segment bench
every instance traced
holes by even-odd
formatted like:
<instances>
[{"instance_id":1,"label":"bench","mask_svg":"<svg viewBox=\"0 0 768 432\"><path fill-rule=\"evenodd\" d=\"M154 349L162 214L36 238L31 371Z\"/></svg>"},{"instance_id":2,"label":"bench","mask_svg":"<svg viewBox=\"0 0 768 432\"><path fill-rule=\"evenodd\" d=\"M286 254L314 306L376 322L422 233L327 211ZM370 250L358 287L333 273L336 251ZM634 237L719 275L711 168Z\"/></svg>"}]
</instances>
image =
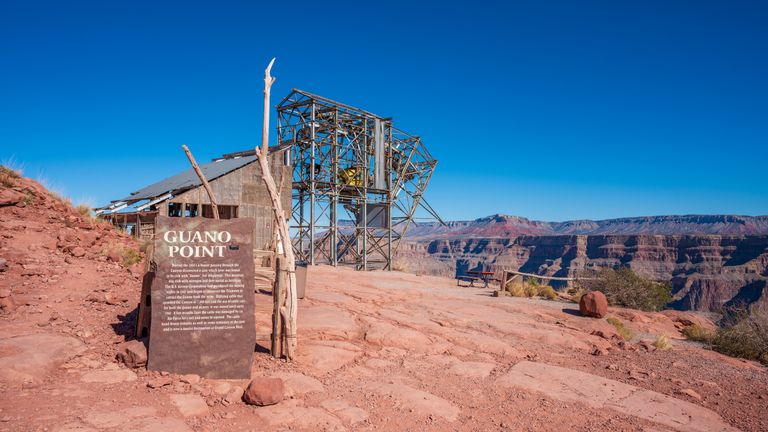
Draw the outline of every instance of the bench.
<instances>
[{"instance_id":1,"label":"bench","mask_svg":"<svg viewBox=\"0 0 768 432\"><path fill-rule=\"evenodd\" d=\"M469 287L474 287L474 282L479 280L483 282L483 278L470 276L458 276L456 277L457 281L457 285L462 287L461 283L462 281L467 282L469 282Z\"/></svg>"}]
</instances>

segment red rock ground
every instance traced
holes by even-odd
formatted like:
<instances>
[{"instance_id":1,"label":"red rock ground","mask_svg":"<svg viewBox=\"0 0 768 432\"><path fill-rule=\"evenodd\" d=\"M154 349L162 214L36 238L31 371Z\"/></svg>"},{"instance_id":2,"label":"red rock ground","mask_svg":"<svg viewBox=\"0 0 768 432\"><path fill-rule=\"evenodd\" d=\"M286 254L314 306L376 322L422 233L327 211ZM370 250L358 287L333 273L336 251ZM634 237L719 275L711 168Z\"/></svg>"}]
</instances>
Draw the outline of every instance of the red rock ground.
<instances>
[{"instance_id":1,"label":"red rock ground","mask_svg":"<svg viewBox=\"0 0 768 432\"><path fill-rule=\"evenodd\" d=\"M137 249L139 245L128 237L86 219L30 181L20 178L16 190L0 188L0 257L8 261L0 276L0 431L85 431L416 430L657 430L768 430L768 373L755 363L728 358L681 339L677 322L688 314L651 314L612 308L608 315L618 317L638 335L632 342L620 343L606 320L579 317L577 305L562 302L490 296L490 290L456 287L452 280L393 272L362 273L327 267L311 267L307 298L300 301L298 358L292 363L272 359L262 348L254 355L253 376L283 377L288 398L275 406L258 408L243 404L232 389L246 387L246 381L217 381L128 369L114 359L122 343L131 338L140 288L140 265L125 269L115 245ZM269 345L271 297L257 293L258 342L261 348ZM643 348L661 333L673 338L673 350L664 351Z\"/></svg>"}]
</instances>

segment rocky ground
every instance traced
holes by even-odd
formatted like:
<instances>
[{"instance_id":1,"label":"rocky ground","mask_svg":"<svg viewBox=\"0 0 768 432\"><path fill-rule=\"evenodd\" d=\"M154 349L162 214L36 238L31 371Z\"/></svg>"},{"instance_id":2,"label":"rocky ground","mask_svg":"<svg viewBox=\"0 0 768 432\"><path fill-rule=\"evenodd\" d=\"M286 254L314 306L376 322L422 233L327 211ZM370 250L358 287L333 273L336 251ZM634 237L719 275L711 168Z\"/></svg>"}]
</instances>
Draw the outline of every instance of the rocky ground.
<instances>
[{"instance_id":1,"label":"rocky ground","mask_svg":"<svg viewBox=\"0 0 768 432\"><path fill-rule=\"evenodd\" d=\"M701 318L687 313L652 314L620 309L609 310L637 334L634 340L624 342L605 319L583 318L575 305L563 302L491 296L487 289L457 287L453 280L394 272L363 273L325 267L310 268L307 298L299 302L299 357L292 363L272 359L264 348L269 346L271 296L256 293L258 347L254 356L253 376L280 377L285 384L285 400L273 406L253 407L239 398L248 381L207 380L196 376L174 376L128 367L114 359L132 335L140 288L141 264L131 265L130 254L116 252L140 247L134 241L82 216L31 182L21 179L15 188L0 189L0 259L0 372L0 431L191 431L310 430L646 430L651 431L768 430L768 372L758 364L724 357L681 339L680 323ZM672 350L657 350L649 343L661 334L672 338Z\"/></svg>"}]
</instances>

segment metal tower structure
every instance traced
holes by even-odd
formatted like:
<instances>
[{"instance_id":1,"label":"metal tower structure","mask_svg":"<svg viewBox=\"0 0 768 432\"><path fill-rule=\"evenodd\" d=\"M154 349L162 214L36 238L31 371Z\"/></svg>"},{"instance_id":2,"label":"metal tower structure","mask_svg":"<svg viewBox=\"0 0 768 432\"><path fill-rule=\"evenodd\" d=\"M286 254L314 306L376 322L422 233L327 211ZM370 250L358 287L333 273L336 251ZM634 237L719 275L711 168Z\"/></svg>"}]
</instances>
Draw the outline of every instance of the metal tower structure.
<instances>
[{"instance_id":1,"label":"metal tower structure","mask_svg":"<svg viewBox=\"0 0 768 432\"><path fill-rule=\"evenodd\" d=\"M297 260L313 264L350 265L359 270L392 269L392 259L418 208L422 208L438 221L443 222L423 197L437 162L430 154L419 138L394 128L390 119L294 88L277 106L277 127L278 145L290 145L293 184L291 226Z\"/></svg>"}]
</instances>

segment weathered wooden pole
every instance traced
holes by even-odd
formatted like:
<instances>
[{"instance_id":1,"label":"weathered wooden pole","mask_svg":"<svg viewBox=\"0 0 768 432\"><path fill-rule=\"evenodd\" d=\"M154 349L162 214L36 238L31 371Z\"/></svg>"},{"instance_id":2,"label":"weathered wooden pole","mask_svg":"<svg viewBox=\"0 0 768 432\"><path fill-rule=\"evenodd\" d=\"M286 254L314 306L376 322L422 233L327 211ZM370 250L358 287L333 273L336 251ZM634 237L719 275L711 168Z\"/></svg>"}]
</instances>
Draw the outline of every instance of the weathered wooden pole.
<instances>
[{"instance_id":1,"label":"weathered wooden pole","mask_svg":"<svg viewBox=\"0 0 768 432\"><path fill-rule=\"evenodd\" d=\"M186 154L194 170L203 184L203 186L207 193L211 203L214 219L219 219L219 214L218 209L213 192L210 186L195 160L190 150L186 145L181 145ZM202 217L202 208L198 210L200 210L200 214ZM182 216L185 210L186 209L182 208Z\"/></svg>"},{"instance_id":2,"label":"weathered wooden pole","mask_svg":"<svg viewBox=\"0 0 768 432\"><path fill-rule=\"evenodd\" d=\"M502 273L500 283L500 291L506 291L506 289L508 278L509 273L505 270L503 270Z\"/></svg>"},{"instance_id":3,"label":"weathered wooden pole","mask_svg":"<svg viewBox=\"0 0 768 432\"><path fill-rule=\"evenodd\" d=\"M284 272L285 263L283 258L278 256L274 259L275 275L275 279L273 285L273 308L272 325L271 352L272 356L279 358L283 350L283 325L280 310L285 298L285 286L284 288L285 278L281 276Z\"/></svg>"},{"instance_id":4,"label":"weathered wooden pole","mask_svg":"<svg viewBox=\"0 0 768 432\"><path fill-rule=\"evenodd\" d=\"M276 59L272 59L265 71L264 106L264 121L261 148L257 146L255 150L262 173L262 178L266 186L271 199L279 237L285 257L285 268L280 272L288 274L284 304L280 304L280 309L274 313L280 313L285 331L283 336L286 342L284 346L284 355L289 360L293 359L297 345L296 332L297 300L295 266L295 259L290 237L289 230L276 184L269 168L268 133L270 88L276 79L269 74ZM276 271L276 280L282 276Z\"/></svg>"}]
</instances>

